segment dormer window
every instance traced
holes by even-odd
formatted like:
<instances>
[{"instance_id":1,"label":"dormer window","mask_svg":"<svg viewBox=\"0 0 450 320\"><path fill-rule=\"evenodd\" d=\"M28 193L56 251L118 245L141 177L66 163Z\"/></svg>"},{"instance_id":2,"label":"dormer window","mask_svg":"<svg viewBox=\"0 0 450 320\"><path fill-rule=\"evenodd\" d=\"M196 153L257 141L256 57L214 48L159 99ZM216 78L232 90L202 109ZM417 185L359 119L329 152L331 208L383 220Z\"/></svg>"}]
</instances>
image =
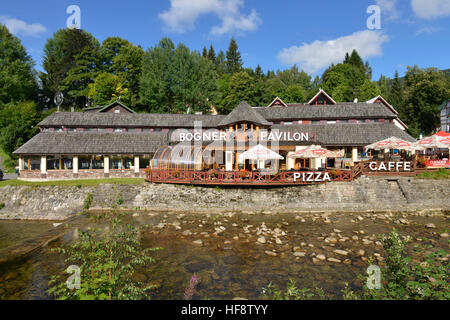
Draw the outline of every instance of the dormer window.
<instances>
[{"instance_id":1,"label":"dormer window","mask_svg":"<svg viewBox=\"0 0 450 320\"><path fill-rule=\"evenodd\" d=\"M116 109L115 108L114 113L119 114L120 113L120 109Z\"/></svg>"}]
</instances>

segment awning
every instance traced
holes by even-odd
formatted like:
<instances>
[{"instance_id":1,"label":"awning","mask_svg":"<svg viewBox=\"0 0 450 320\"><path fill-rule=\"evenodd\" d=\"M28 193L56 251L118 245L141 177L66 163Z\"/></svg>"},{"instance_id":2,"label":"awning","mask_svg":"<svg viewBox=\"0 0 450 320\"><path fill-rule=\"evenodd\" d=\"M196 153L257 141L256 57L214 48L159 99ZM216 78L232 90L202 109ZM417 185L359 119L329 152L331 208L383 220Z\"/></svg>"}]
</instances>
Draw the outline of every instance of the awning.
<instances>
[{"instance_id":1,"label":"awning","mask_svg":"<svg viewBox=\"0 0 450 320\"><path fill-rule=\"evenodd\" d=\"M260 144L258 144L247 151L243 153L238 156L238 159L240 162L246 160L280 160L284 159L284 157L273 151L265 147Z\"/></svg>"},{"instance_id":2,"label":"awning","mask_svg":"<svg viewBox=\"0 0 450 320\"><path fill-rule=\"evenodd\" d=\"M419 149L423 149L422 147L418 146L411 142L406 141L402 139L395 137L390 137L390 138L382 140L366 146L365 148L366 150L370 149L375 150L394 149L410 151L414 151Z\"/></svg>"}]
</instances>

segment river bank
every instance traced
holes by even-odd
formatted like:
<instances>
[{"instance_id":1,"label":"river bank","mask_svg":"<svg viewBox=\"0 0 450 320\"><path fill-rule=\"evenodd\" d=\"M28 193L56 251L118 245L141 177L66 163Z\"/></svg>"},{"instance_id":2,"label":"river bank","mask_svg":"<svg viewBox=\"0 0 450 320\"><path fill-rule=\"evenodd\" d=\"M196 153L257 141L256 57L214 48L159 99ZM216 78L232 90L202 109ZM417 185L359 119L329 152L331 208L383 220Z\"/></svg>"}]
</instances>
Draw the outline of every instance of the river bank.
<instances>
[{"instance_id":1,"label":"river bank","mask_svg":"<svg viewBox=\"0 0 450 320\"><path fill-rule=\"evenodd\" d=\"M130 184L126 185L100 184L96 186L4 186L0 188L0 219L41 220L64 220L83 210L86 205L86 199L90 196L88 207L92 209L109 209L114 205L125 210L146 211L162 211L215 213L236 212L288 212L292 213L311 212L361 212L408 211L413 212L425 210L430 211L450 211L450 180L432 180L408 178L385 179L370 177L362 177L352 182L340 182L317 185L279 188L270 189L201 187L178 185L144 183L135 185Z\"/></svg>"}]
</instances>

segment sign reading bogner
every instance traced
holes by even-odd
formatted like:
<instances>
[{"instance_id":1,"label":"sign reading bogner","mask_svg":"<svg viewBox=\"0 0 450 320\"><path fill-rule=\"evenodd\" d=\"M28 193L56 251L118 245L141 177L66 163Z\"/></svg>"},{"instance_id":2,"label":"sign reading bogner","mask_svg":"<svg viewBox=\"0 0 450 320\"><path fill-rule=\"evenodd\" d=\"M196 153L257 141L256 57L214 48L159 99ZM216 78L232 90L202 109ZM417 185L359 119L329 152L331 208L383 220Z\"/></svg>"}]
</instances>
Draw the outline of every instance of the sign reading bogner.
<instances>
[{"instance_id":1,"label":"sign reading bogner","mask_svg":"<svg viewBox=\"0 0 450 320\"><path fill-rule=\"evenodd\" d=\"M370 162L369 165L369 169L372 171L397 171L395 172L404 171L411 171L411 162Z\"/></svg>"}]
</instances>

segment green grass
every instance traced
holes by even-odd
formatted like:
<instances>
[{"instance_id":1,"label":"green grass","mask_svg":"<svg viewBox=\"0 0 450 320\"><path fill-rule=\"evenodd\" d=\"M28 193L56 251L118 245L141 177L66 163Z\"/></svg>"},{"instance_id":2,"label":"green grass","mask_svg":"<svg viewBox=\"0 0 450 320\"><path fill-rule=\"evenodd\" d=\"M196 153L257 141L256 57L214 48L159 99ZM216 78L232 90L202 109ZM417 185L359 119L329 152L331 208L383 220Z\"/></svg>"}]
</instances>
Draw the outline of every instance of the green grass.
<instances>
[{"instance_id":1,"label":"green grass","mask_svg":"<svg viewBox=\"0 0 450 320\"><path fill-rule=\"evenodd\" d=\"M115 179L103 179L81 180L73 180L55 181L35 182L16 180L0 181L0 187L8 185L11 186L74 186L78 187L89 186L96 186L103 183L119 185L120 184L140 184L146 181L142 178L117 178Z\"/></svg>"},{"instance_id":2,"label":"green grass","mask_svg":"<svg viewBox=\"0 0 450 320\"><path fill-rule=\"evenodd\" d=\"M0 148L0 156L2 157L3 165L3 172L6 173L15 173L16 160L12 159L11 158L11 157Z\"/></svg>"},{"instance_id":3,"label":"green grass","mask_svg":"<svg viewBox=\"0 0 450 320\"><path fill-rule=\"evenodd\" d=\"M448 169L439 169L439 171L426 172L418 175L417 174L416 178L429 179L450 179L450 170Z\"/></svg>"}]
</instances>

